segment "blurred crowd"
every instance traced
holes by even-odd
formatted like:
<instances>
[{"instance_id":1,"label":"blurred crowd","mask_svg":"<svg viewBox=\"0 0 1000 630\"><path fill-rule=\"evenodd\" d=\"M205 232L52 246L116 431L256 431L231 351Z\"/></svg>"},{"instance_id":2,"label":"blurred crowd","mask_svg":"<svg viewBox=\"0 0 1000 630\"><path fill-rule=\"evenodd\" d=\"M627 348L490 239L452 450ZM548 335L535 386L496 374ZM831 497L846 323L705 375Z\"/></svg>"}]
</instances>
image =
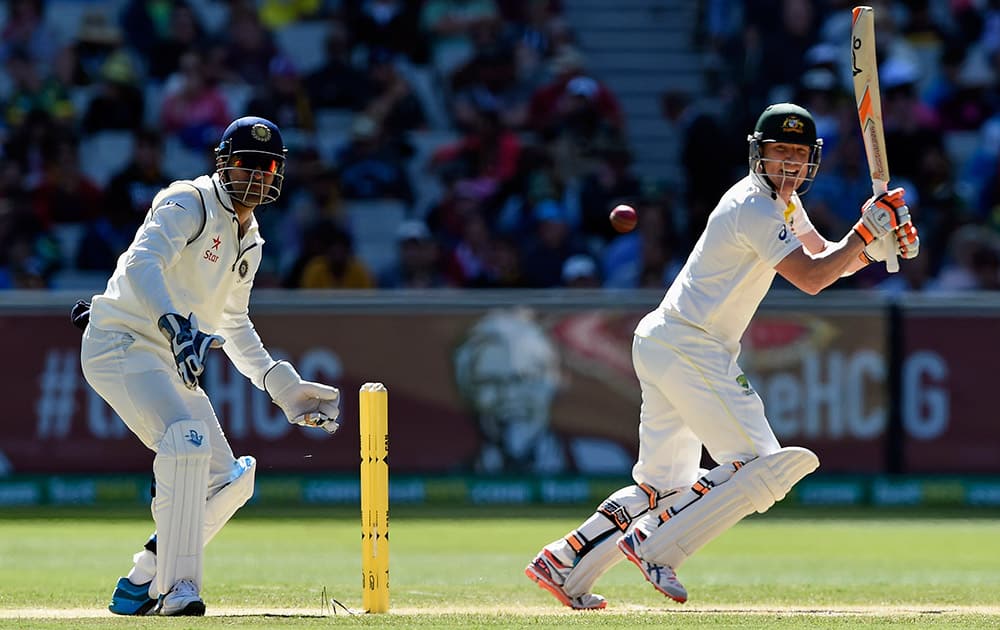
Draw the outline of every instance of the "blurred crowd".
<instances>
[{"instance_id":1,"label":"blurred crowd","mask_svg":"<svg viewBox=\"0 0 1000 630\"><path fill-rule=\"evenodd\" d=\"M281 126L289 152L284 192L278 202L257 213L267 245L256 285L288 288L579 287L663 287L675 276L718 197L747 170L746 136L766 103L791 99L811 109L825 143L819 178L804 200L815 225L831 240L846 234L870 190L845 54L851 3L834 0L706 0L699 4L699 30L691 40L705 61L705 93L665 93L661 102L663 119L681 138L677 173L651 178L636 175L620 96L587 65L587 52L566 20L567 1L551 0L8 0L0 18L0 142L0 288L100 288L145 215L154 194L170 181L212 172L212 150L227 122L243 114L263 115ZM995 0L874 1L892 185L905 185L923 241L922 254L895 276L864 272L842 286L935 290L1000 288L999 108L1000 3ZM641 222L631 234L615 234L606 216L618 202L636 205Z\"/></svg>"}]
</instances>

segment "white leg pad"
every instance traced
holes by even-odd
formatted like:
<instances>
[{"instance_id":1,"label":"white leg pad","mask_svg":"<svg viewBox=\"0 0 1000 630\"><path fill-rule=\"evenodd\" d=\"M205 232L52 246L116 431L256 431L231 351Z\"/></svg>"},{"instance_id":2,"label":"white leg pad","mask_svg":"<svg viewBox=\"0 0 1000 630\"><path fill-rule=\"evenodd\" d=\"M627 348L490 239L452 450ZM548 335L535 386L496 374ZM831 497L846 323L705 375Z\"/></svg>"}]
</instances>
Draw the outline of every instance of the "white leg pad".
<instances>
[{"instance_id":1,"label":"white leg pad","mask_svg":"<svg viewBox=\"0 0 1000 630\"><path fill-rule=\"evenodd\" d=\"M256 463L254 457L247 455L238 458L234 466L234 478L213 496L207 500L205 513L204 536L204 542L206 546L232 517L253 495Z\"/></svg>"},{"instance_id":2,"label":"white leg pad","mask_svg":"<svg viewBox=\"0 0 1000 630\"><path fill-rule=\"evenodd\" d=\"M616 544L621 535L617 534L603 540L592 548L588 553L580 558L567 577L563 587L567 594L572 597L577 597L591 592L598 579L618 562L624 558Z\"/></svg>"},{"instance_id":3,"label":"white leg pad","mask_svg":"<svg viewBox=\"0 0 1000 630\"><path fill-rule=\"evenodd\" d=\"M595 515L569 536L588 536L593 544L578 556L567 541L569 537L560 541L562 545L557 554L565 557L572 566L563 587L568 595L576 597L590 592L598 579L624 557L618 549L616 544L621 535L639 518L676 496L678 490L659 491L647 485L632 485L618 490L607 498L599 507Z\"/></svg>"},{"instance_id":4,"label":"white leg pad","mask_svg":"<svg viewBox=\"0 0 1000 630\"><path fill-rule=\"evenodd\" d=\"M818 467L818 458L809 450L797 447L787 447L769 455L759 457L745 464L727 481L711 488L695 501L683 506L675 514L649 515L635 526L647 537L638 545L637 554L645 560L677 569L696 551L754 511L763 513L777 501L782 499L795 484Z\"/></svg>"},{"instance_id":5,"label":"white leg pad","mask_svg":"<svg viewBox=\"0 0 1000 630\"><path fill-rule=\"evenodd\" d=\"M211 452L206 424L197 420L182 420L168 426L159 444L153 465L156 487L156 495L153 501L153 514L157 529L157 588L160 594L166 594L179 579L191 579L200 589L202 584L202 564L206 500Z\"/></svg>"}]
</instances>

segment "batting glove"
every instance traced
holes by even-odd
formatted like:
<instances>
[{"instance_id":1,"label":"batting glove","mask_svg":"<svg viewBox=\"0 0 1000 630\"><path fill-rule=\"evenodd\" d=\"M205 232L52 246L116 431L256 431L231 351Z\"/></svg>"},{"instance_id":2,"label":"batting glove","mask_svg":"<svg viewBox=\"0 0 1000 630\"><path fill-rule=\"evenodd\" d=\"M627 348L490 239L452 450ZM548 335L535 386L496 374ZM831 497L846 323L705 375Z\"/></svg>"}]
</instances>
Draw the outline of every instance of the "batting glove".
<instances>
[{"instance_id":1,"label":"batting glove","mask_svg":"<svg viewBox=\"0 0 1000 630\"><path fill-rule=\"evenodd\" d=\"M194 390L198 388L199 382L198 378L203 372L206 357L209 349L221 347L226 341L219 335L209 335L197 329L196 319L193 313L187 318L175 313L167 313L158 319L158 328L170 344L180 378L187 388Z\"/></svg>"},{"instance_id":2,"label":"batting glove","mask_svg":"<svg viewBox=\"0 0 1000 630\"><path fill-rule=\"evenodd\" d=\"M853 229L862 239L867 246L880 237L911 221L910 214L903 195L905 191L900 187L871 199L863 206L861 218Z\"/></svg>"},{"instance_id":3,"label":"batting glove","mask_svg":"<svg viewBox=\"0 0 1000 630\"><path fill-rule=\"evenodd\" d=\"M339 389L314 382L304 381L291 365L285 361L279 361L264 375L264 385L273 402L283 410L289 422L296 425L321 428L329 434L335 433L340 426L339 415Z\"/></svg>"},{"instance_id":4,"label":"batting glove","mask_svg":"<svg viewBox=\"0 0 1000 630\"><path fill-rule=\"evenodd\" d=\"M884 262L888 257L897 255L897 246L895 241L890 235L886 235L875 240L866 246L859 255L859 259L867 265L876 262Z\"/></svg>"},{"instance_id":5,"label":"batting glove","mask_svg":"<svg viewBox=\"0 0 1000 630\"><path fill-rule=\"evenodd\" d=\"M914 259L919 253L920 242L916 226L911 223L906 223L895 230L896 240L896 246L899 256L905 259Z\"/></svg>"}]
</instances>

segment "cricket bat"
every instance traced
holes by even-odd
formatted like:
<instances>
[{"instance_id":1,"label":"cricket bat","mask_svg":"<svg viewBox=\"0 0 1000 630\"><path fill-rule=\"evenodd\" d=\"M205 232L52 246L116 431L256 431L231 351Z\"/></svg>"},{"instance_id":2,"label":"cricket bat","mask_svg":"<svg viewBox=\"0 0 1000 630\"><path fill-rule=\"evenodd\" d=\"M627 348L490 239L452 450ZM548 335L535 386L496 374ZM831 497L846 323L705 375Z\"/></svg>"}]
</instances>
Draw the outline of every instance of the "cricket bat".
<instances>
[{"instance_id":1,"label":"cricket bat","mask_svg":"<svg viewBox=\"0 0 1000 630\"><path fill-rule=\"evenodd\" d=\"M874 22L874 10L868 6L858 6L853 8L851 44L853 84L863 141L871 178L873 194L877 195L887 192L890 177L886 152L876 54ZM899 266L894 244L891 239L885 238L880 242L886 253L886 269L892 273L898 272Z\"/></svg>"}]
</instances>

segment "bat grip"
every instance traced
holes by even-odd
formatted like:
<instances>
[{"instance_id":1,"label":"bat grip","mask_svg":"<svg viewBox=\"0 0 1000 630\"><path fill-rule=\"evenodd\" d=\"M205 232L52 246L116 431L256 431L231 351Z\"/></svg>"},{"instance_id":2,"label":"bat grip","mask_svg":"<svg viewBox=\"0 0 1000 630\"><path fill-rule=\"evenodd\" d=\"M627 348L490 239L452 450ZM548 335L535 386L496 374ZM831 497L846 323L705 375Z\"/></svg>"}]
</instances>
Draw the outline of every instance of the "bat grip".
<instances>
[{"instance_id":1,"label":"bat grip","mask_svg":"<svg viewBox=\"0 0 1000 630\"><path fill-rule=\"evenodd\" d=\"M899 264L894 242L892 246L887 254L885 261L886 270L890 273L897 273L899 270ZM881 180L873 179L872 184L873 194L876 196L886 193L888 190L888 182Z\"/></svg>"}]
</instances>

